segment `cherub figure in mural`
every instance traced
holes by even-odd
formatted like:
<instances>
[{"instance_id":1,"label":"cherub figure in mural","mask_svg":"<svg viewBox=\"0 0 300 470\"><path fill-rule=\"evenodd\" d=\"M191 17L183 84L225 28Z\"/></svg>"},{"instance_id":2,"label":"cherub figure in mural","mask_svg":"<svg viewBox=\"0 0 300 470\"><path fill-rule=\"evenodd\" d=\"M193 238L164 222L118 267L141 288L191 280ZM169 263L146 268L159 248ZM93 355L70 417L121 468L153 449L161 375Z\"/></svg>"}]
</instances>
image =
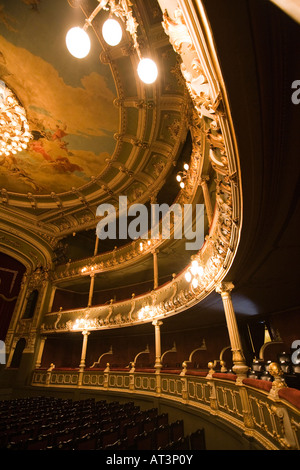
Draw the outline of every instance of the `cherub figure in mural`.
<instances>
[{"instance_id":1,"label":"cherub figure in mural","mask_svg":"<svg viewBox=\"0 0 300 470\"><path fill-rule=\"evenodd\" d=\"M38 7L40 3L40 0L21 0L23 3L31 7L31 9L38 11Z\"/></svg>"},{"instance_id":2,"label":"cherub figure in mural","mask_svg":"<svg viewBox=\"0 0 300 470\"><path fill-rule=\"evenodd\" d=\"M66 131L67 127L66 124L62 130L57 124L56 126L56 130L52 135L52 140L57 140L61 141L62 138L68 135L65 131Z\"/></svg>"},{"instance_id":3,"label":"cherub figure in mural","mask_svg":"<svg viewBox=\"0 0 300 470\"><path fill-rule=\"evenodd\" d=\"M36 140L31 141L29 146L29 150L36 152L41 155L48 164L53 168L60 173L72 173L77 171L80 172L84 169L78 165L71 162L68 157L71 153L67 149L68 143L62 139L68 135L66 131L66 125L62 128L56 125L56 129L53 133L49 133L44 132L40 133L40 137Z\"/></svg>"},{"instance_id":4,"label":"cherub figure in mural","mask_svg":"<svg viewBox=\"0 0 300 470\"><path fill-rule=\"evenodd\" d=\"M19 179L26 184L30 186L33 190L38 191L39 191L43 188L40 186L31 178L29 176L25 171L20 169L18 166L16 158L12 155L8 156L5 156L0 162L0 169L1 167L5 168L10 175Z\"/></svg>"},{"instance_id":5,"label":"cherub figure in mural","mask_svg":"<svg viewBox=\"0 0 300 470\"><path fill-rule=\"evenodd\" d=\"M83 168L76 164L71 163L67 157L61 156L57 156L59 157L56 157L55 161L51 161L51 163L56 170L63 173L72 173L76 171L80 171L79 172L83 171Z\"/></svg>"}]
</instances>

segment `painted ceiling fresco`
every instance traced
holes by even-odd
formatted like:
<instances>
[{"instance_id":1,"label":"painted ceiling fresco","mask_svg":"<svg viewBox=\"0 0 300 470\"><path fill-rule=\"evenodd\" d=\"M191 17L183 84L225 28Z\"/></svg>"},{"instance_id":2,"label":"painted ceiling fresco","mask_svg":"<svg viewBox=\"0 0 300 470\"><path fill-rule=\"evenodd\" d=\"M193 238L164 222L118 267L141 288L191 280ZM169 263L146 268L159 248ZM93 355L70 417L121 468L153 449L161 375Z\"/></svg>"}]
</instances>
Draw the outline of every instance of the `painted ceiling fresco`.
<instances>
[{"instance_id":1,"label":"painted ceiling fresco","mask_svg":"<svg viewBox=\"0 0 300 470\"><path fill-rule=\"evenodd\" d=\"M119 121L118 109L112 104L117 95L110 68L100 62L99 55L101 48L96 38L91 35L92 47L91 53L86 59L78 60L71 56L65 47L65 35L70 27L84 22L81 10L71 8L67 1L59 0L1 0L0 5L0 78L15 94L25 109L33 138L26 150L8 158L0 157L0 187L12 192L41 194L60 193L79 187L89 182L93 176L99 175L106 165L106 161L113 153L116 143L113 135L118 131Z\"/></svg>"}]
</instances>

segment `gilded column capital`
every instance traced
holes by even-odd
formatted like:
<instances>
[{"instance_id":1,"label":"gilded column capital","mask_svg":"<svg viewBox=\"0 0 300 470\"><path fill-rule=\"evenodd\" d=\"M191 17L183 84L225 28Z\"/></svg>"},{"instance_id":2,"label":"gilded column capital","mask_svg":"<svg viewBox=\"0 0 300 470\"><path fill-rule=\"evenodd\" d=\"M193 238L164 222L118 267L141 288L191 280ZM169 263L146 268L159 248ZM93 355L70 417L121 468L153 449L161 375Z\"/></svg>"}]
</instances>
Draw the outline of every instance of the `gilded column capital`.
<instances>
[{"instance_id":1,"label":"gilded column capital","mask_svg":"<svg viewBox=\"0 0 300 470\"><path fill-rule=\"evenodd\" d=\"M222 282L217 285L215 289L217 293L221 294L219 295L226 294L230 294L231 292L234 288L235 287L233 283L229 281L230 282Z\"/></svg>"},{"instance_id":2,"label":"gilded column capital","mask_svg":"<svg viewBox=\"0 0 300 470\"><path fill-rule=\"evenodd\" d=\"M206 184L209 179L210 179L208 175L201 175L200 179L199 180L199 184L202 185Z\"/></svg>"},{"instance_id":3,"label":"gilded column capital","mask_svg":"<svg viewBox=\"0 0 300 470\"><path fill-rule=\"evenodd\" d=\"M154 320L152 323L153 326L158 326L159 328L162 324L163 326L163 322L159 320Z\"/></svg>"}]
</instances>

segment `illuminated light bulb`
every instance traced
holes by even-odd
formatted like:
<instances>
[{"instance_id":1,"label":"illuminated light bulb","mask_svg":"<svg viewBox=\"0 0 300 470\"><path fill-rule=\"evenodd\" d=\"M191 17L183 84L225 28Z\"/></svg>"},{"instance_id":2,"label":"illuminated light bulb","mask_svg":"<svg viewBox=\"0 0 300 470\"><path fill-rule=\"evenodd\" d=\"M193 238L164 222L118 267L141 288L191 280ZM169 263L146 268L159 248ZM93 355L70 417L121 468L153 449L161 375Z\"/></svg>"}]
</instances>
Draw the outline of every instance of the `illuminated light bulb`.
<instances>
[{"instance_id":1,"label":"illuminated light bulb","mask_svg":"<svg viewBox=\"0 0 300 470\"><path fill-rule=\"evenodd\" d=\"M139 63L137 71L140 78L144 83L149 84L154 83L157 78L158 74L158 70L156 65L154 61L148 58L143 58Z\"/></svg>"},{"instance_id":2,"label":"illuminated light bulb","mask_svg":"<svg viewBox=\"0 0 300 470\"><path fill-rule=\"evenodd\" d=\"M190 282L192 278L192 276L190 272L188 270L185 275L185 278L187 282Z\"/></svg>"},{"instance_id":3,"label":"illuminated light bulb","mask_svg":"<svg viewBox=\"0 0 300 470\"><path fill-rule=\"evenodd\" d=\"M139 246L141 252L142 250L143 252L143 246L142 241Z\"/></svg>"},{"instance_id":4,"label":"illuminated light bulb","mask_svg":"<svg viewBox=\"0 0 300 470\"><path fill-rule=\"evenodd\" d=\"M204 267L200 266L197 268L197 272L198 276L202 276L204 272L203 268Z\"/></svg>"},{"instance_id":5,"label":"illuminated light bulb","mask_svg":"<svg viewBox=\"0 0 300 470\"><path fill-rule=\"evenodd\" d=\"M90 51L91 44L90 39L87 33L81 28L77 27L72 27L68 32L66 36L66 44L69 51L73 56L80 59L86 57Z\"/></svg>"},{"instance_id":6,"label":"illuminated light bulb","mask_svg":"<svg viewBox=\"0 0 300 470\"><path fill-rule=\"evenodd\" d=\"M138 316L139 320L143 319L144 314L143 313L141 310L138 314Z\"/></svg>"},{"instance_id":7,"label":"illuminated light bulb","mask_svg":"<svg viewBox=\"0 0 300 470\"><path fill-rule=\"evenodd\" d=\"M117 21L113 19L109 19L103 24L102 33L103 37L107 44L111 46L115 46L119 44L122 38L122 29L118 21Z\"/></svg>"},{"instance_id":8,"label":"illuminated light bulb","mask_svg":"<svg viewBox=\"0 0 300 470\"><path fill-rule=\"evenodd\" d=\"M195 278L193 278L192 284L193 288L197 288L198 286L198 280Z\"/></svg>"},{"instance_id":9,"label":"illuminated light bulb","mask_svg":"<svg viewBox=\"0 0 300 470\"><path fill-rule=\"evenodd\" d=\"M198 270L198 265L197 261L193 260L195 261L192 261L191 270L192 274L195 275L197 274Z\"/></svg>"},{"instance_id":10,"label":"illuminated light bulb","mask_svg":"<svg viewBox=\"0 0 300 470\"><path fill-rule=\"evenodd\" d=\"M176 178L177 181L180 182L182 178L181 177L180 175L177 175Z\"/></svg>"},{"instance_id":11,"label":"illuminated light bulb","mask_svg":"<svg viewBox=\"0 0 300 470\"><path fill-rule=\"evenodd\" d=\"M180 185L181 188L184 188L185 186L184 182L181 182Z\"/></svg>"},{"instance_id":12,"label":"illuminated light bulb","mask_svg":"<svg viewBox=\"0 0 300 470\"><path fill-rule=\"evenodd\" d=\"M150 247L151 244L151 241L149 239L147 243Z\"/></svg>"},{"instance_id":13,"label":"illuminated light bulb","mask_svg":"<svg viewBox=\"0 0 300 470\"><path fill-rule=\"evenodd\" d=\"M188 164L184 164L184 169L187 171L189 169L189 165Z\"/></svg>"}]
</instances>

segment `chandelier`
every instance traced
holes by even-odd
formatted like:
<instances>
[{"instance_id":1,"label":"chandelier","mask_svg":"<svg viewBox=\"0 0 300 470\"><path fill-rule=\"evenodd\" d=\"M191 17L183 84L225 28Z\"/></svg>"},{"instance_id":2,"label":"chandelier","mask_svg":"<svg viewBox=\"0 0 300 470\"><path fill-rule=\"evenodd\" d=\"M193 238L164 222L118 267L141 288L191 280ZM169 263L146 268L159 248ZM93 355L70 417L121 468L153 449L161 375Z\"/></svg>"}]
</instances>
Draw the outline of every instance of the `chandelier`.
<instances>
[{"instance_id":1,"label":"chandelier","mask_svg":"<svg viewBox=\"0 0 300 470\"><path fill-rule=\"evenodd\" d=\"M8 88L4 82L0 80L0 156L7 156L14 155L21 151L26 149L31 138L32 137L30 133L25 111L12 91Z\"/></svg>"},{"instance_id":2,"label":"chandelier","mask_svg":"<svg viewBox=\"0 0 300 470\"><path fill-rule=\"evenodd\" d=\"M188 175L189 165L186 163L185 162L183 169L184 167L184 170L177 173L176 179L179 183L181 188L183 189L185 186L185 181Z\"/></svg>"},{"instance_id":3,"label":"chandelier","mask_svg":"<svg viewBox=\"0 0 300 470\"><path fill-rule=\"evenodd\" d=\"M91 26L93 20L101 10L110 10L110 18L103 24L102 33L103 37L106 43L111 46L115 46L119 44L122 38L122 29L120 23L111 16L113 15L125 23L126 29L130 34L133 40L134 47L137 53L139 60L137 71L140 78L144 83L149 84L154 83L158 74L157 66L153 60L149 58L143 58L141 54L137 38L137 32L138 24L132 12L130 0L98 0L99 4L85 21L83 28L78 27L74 27L69 30L66 36L66 44L69 51L73 56L80 59L86 57L90 51L91 44L89 36L87 32L88 27Z\"/></svg>"}]
</instances>

